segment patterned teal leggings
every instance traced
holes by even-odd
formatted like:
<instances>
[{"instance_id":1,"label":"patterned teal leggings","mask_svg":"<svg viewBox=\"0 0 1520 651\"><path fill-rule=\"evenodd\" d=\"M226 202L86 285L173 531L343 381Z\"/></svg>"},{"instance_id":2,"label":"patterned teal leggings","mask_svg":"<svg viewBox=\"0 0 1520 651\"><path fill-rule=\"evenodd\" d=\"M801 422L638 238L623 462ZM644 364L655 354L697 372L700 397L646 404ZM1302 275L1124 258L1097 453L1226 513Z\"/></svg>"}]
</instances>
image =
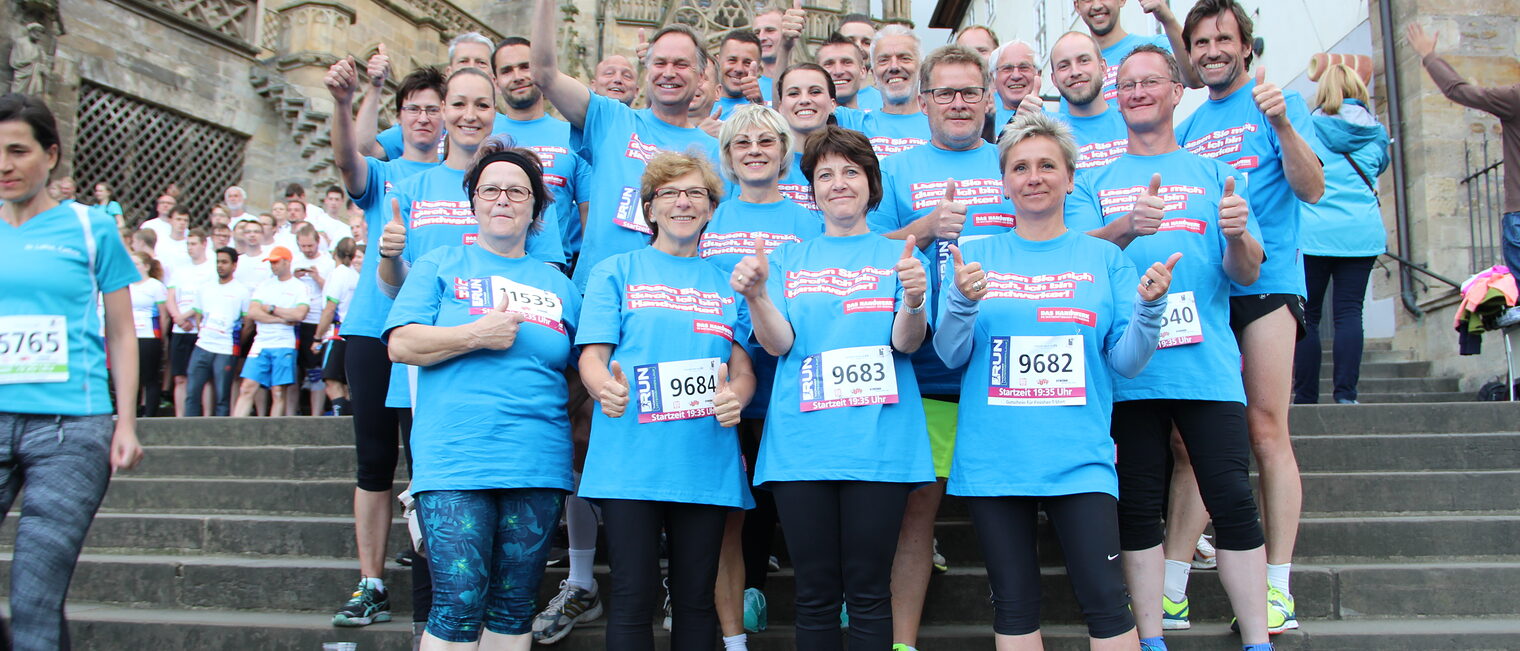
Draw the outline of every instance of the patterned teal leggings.
<instances>
[{"instance_id":1,"label":"patterned teal leggings","mask_svg":"<svg viewBox=\"0 0 1520 651\"><path fill-rule=\"evenodd\" d=\"M564 490L532 488L428 491L416 494L434 591L433 604L425 629L436 637L449 642L474 642L480 638L482 626L494 633L506 635L529 634L536 609L535 600L546 563L551 539L561 514Z\"/></svg>"}]
</instances>

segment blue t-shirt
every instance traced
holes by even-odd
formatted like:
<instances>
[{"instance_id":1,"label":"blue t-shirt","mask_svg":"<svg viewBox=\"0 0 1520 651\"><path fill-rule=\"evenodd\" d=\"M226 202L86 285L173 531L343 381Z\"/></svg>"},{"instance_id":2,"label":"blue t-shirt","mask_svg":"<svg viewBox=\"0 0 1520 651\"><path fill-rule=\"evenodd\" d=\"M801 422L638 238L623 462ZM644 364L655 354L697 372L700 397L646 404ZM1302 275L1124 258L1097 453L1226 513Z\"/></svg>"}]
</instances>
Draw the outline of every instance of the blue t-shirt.
<instances>
[{"instance_id":1,"label":"blue t-shirt","mask_svg":"<svg viewBox=\"0 0 1520 651\"><path fill-rule=\"evenodd\" d=\"M1058 118L1064 121L1072 128L1078 151L1077 173L1082 174L1089 170L1106 165L1126 153L1128 142L1128 132L1127 127L1119 110L1111 106L1100 114L1093 116L1074 116L1067 113L1058 114Z\"/></svg>"},{"instance_id":2,"label":"blue t-shirt","mask_svg":"<svg viewBox=\"0 0 1520 651\"><path fill-rule=\"evenodd\" d=\"M687 152L692 149L708 158L716 169L719 159L717 141L700 129L675 127L657 118L650 109L634 110L615 100L591 94L583 128L571 128L573 148L582 154L591 165L591 211L588 215L581 252L574 274L575 283L583 288L592 268L609 256L645 247L649 242L650 230L644 219L640 194L640 182L646 163L660 151Z\"/></svg>"},{"instance_id":3,"label":"blue t-shirt","mask_svg":"<svg viewBox=\"0 0 1520 651\"><path fill-rule=\"evenodd\" d=\"M110 414L112 407L107 378L103 325L96 297L92 292L91 272L83 224L75 207L60 205L36 215L17 227L0 220L0 276L6 279L5 299L0 300L0 336L11 351L19 349L44 355L55 354L66 344L67 359L23 358L13 352L0 357L0 376L10 383L0 383L0 412L78 416ZM94 282L102 296L127 287L140 278L118 233L115 220L102 212L85 210L95 247Z\"/></svg>"},{"instance_id":4,"label":"blue t-shirt","mask_svg":"<svg viewBox=\"0 0 1520 651\"><path fill-rule=\"evenodd\" d=\"M862 111L878 111L882 109L884 105L884 101L881 92L873 86L868 86L859 90L855 97L856 109Z\"/></svg>"},{"instance_id":5,"label":"blue t-shirt","mask_svg":"<svg viewBox=\"0 0 1520 651\"><path fill-rule=\"evenodd\" d=\"M734 342L742 343L749 338L749 325L725 272L697 257L677 257L649 247L612 256L597 265L589 275L577 345L613 344L612 360L620 364L630 383L629 405L623 416L613 419L594 408L589 446L578 494L583 497L691 503L735 507L753 507L736 429L720 427L709 403L704 408L701 397L715 390L719 363L728 363Z\"/></svg>"},{"instance_id":6,"label":"blue t-shirt","mask_svg":"<svg viewBox=\"0 0 1520 651\"><path fill-rule=\"evenodd\" d=\"M840 127L859 131L868 137L877 156L882 159L930 142L932 138L927 116L920 112L904 115L887 113L881 110L867 112L842 107L836 109L834 114Z\"/></svg>"},{"instance_id":7,"label":"blue t-shirt","mask_svg":"<svg viewBox=\"0 0 1520 651\"><path fill-rule=\"evenodd\" d=\"M547 114L537 119L526 121L499 118L496 122L494 133L511 135L517 145L536 151L543 167L544 181L555 201L548 208L555 213L561 235L561 246L567 254L573 256L579 249L581 242L580 203L589 200L589 166L570 147L570 124Z\"/></svg>"},{"instance_id":8,"label":"blue t-shirt","mask_svg":"<svg viewBox=\"0 0 1520 651\"><path fill-rule=\"evenodd\" d=\"M825 236L781 247L772 255L767 295L794 330L794 344L780 359L753 480L757 487L773 481L842 480L916 483L934 481L926 423L918 387L908 356L891 349L891 333L896 311L902 307L903 290L894 271L904 243L873 233L840 237ZM888 368L895 376L895 385L884 380ZM930 264L919 251L914 253L926 267Z\"/></svg>"},{"instance_id":9,"label":"blue t-shirt","mask_svg":"<svg viewBox=\"0 0 1520 651\"><path fill-rule=\"evenodd\" d=\"M1257 107L1253 95L1256 84L1253 78L1231 95L1219 100L1209 99L1177 128L1178 144L1193 153L1222 161L1247 174L1251 180L1251 213L1260 223L1266 257L1257 282L1249 286L1233 285L1233 295L1280 293L1304 296L1306 292L1304 270L1299 248L1301 204L1285 176L1280 142L1268 119ZM1313 146L1316 136L1304 101L1298 92L1284 91L1287 116L1299 135Z\"/></svg>"},{"instance_id":10,"label":"blue t-shirt","mask_svg":"<svg viewBox=\"0 0 1520 651\"><path fill-rule=\"evenodd\" d=\"M795 153L787 174L778 183L778 189L784 196L808 211L818 213L818 207L814 198L811 182L803 173L801 166L802 153ZM820 212L818 219L822 219Z\"/></svg>"},{"instance_id":11,"label":"blue t-shirt","mask_svg":"<svg viewBox=\"0 0 1520 651\"><path fill-rule=\"evenodd\" d=\"M404 141L399 122L376 135L376 140L381 146L388 160L397 160L404 154ZM493 134L500 133L505 129L505 122L511 121L508 117L498 112L494 118L493 129ZM437 145L438 161L442 162L445 157L444 142L446 138L446 130L441 130Z\"/></svg>"},{"instance_id":12,"label":"blue t-shirt","mask_svg":"<svg viewBox=\"0 0 1520 651\"><path fill-rule=\"evenodd\" d=\"M740 260L753 253L756 235L764 237L768 253L785 244L813 239L823 234L823 223L820 215L786 199L768 204L748 203L734 199L720 204L702 236L698 254L720 268L727 278ZM777 362L777 358L764 351L763 347L753 346L751 355L757 381L754 397L742 413L745 418L764 418L769 402Z\"/></svg>"},{"instance_id":13,"label":"blue t-shirt","mask_svg":"<svg viewBox=\"0 0 1520 651\"><path fill-rule=\"evenodd\" d=\"M965 243L963 253L966 263L979 262L987 274L988 292L977 308L970 360L962 367L955 451L947 491L964 496L1042 496L1100 492L1118 497L1113 445L1109 432L1114 380L1106 359L1128 327L1139 279L1134 265L1115 244L1072 229L1052 240L1031 242L1012 232ZM1009 459L1039 459L1010 473ZM1081 388L1065 381L1080 378ZM1040 371L1058 365L1061 371Z\"/></svg>"},{"instance_id":14,"label":"blue t-shirt","mask_svg":"<svg viewBox=\"0 0 1520 651\"><path fill-rule=\"evenodd\" d=\"M411 436L412 462L412 491L529 488L571 489L572 445L566 407L568 393L565 369L570 365L580 309L580 295L562 273L529 256L508 259L477 246L445 246L420 257L413 266L384 326L386 340L396 327L411 324L451 327L475 322L507 295L510 309L525 314L514 343L508 350L477 350L419 369L414 423Z\"/></svg>"},{"instance_id":15,"label":"blue t-shirt","mask_svg":"<svg viewBox=\"0 0 1520 651\"><path fill-rule=\"evenodd\" d=\"M1006 232L1015 225L1015 206L1004 196L996 146L980 141L977 148L964 151L949 151L928 143L882 161L883 201L868 217L871 230L882 234L898 230L933 211L945 195L948 178L954 178L957 185L957 200L967 205L967 218L960 239L961 244L979 238ZM959 390L959 374L947 368L927 344L914 354L913 362L921 392L932 394L954 394ZM931 287L940 287L940 279L953 273L948 240L938 240L925 248L934 264L926 268Z\"/></svg>"},{"instance_id":16,"label":"blue t-shirt","mask_svg":"<svg viewBox=\"0 0 1520 651\"><path fill-rule=\"evenodd\" d=\"M349 190L349 196L360 209L364 211L366 224L366 252L347 317L342 324L343 335L378 337L393 300L380 291L377 276L380 259L378 245L384 227L393 217L391 206L385 199L398 181L436 166L435 163L416 162L398 158L388 161L381 161L372 157L365 157L368 170L366 187Z\"/></svg>"},{"instance_id":17,"label":"blue t-shirt","mask_svg":"<svg viewBox=\"0 0 1520 651\"><path fill-rule=\"evenodd\" d=\"M1134 239L1124 251L1137 269L1145 269L1179 251L1184 255L1173 271L1160 346L1142 373L1133 379L1115 378L1115 401L1150 399L1182 399L1244 402L1239 349L1229 323L1230 280L1222 268L1227 240L1218 225L1218 209L1226 178L1236 176L1235 192L1249 200L1248 188L1239 174L1226 165L1180 150L1154 156L1126 155L1077 179L1076 187L1066 204L1065 217L1068 228L1086 232L1123 217L1132 210L1135 198L1147 190L1153 173L1162 175L1161 196L1166 202L1165 218L1158 233ZM1186 332L1187 323L1198 323L1197 336L1167 334ZM1187 312L1183 294L1191 294L1193 312ZM1254 237L1257 231L1254 216L1247 225Z\"/></svg>"}]
</instances>

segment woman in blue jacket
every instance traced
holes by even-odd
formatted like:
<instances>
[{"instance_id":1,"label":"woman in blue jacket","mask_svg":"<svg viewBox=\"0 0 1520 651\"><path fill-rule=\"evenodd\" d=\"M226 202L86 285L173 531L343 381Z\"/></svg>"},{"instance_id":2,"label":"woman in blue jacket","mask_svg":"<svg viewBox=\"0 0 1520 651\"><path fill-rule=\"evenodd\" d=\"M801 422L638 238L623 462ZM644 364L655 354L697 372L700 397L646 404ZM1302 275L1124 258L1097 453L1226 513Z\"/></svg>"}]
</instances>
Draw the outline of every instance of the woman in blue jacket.
<instances>
[{"instance_id":1,"label":"woman in blue jacket","mask_svg":"<svg viewBox=\"0 0 1520 651\"><path fill-rule=\"evenodd\" d=\"M1324 166L1326 190L1318 204L1304 204L1301 241L1307 283L1306 336L1298 342L1295 356L1294 401L1297 405L1318 403L1321 351L1318 329L1327 288L1333 284L1334 362L1334 399L1340 404L1355 404L1363 344L1362 311L1367 282L1377 256L1386 250L1386 237L1376 190L1377 177L1389 166L1388 133L1370 110L1368 90L1358 75L1344 63L1328 67L1318 86L1312 118L1318 138L1310 141Z\"/></svg>"}]
</instances>

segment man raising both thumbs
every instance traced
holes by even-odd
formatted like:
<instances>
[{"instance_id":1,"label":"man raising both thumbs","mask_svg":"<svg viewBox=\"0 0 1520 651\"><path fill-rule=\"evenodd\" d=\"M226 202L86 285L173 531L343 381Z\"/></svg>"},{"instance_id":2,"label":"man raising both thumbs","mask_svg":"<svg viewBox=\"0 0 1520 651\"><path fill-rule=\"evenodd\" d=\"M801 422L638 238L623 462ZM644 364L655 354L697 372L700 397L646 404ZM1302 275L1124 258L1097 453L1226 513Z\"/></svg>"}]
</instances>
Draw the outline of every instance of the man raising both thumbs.
<instances>
[{"instance_id":1,"label":"man raising both thumbs","mask_svg":"<svg viewBox=\"0 0 1520 651\"><path fill-rule=\"evenodd\" d=\"M1203 498L1215 523L1219 573L1240 624L1242 639L1250 651L1267 649L1265 550L1248 474L1249 441L1245 421L1245 394L1239 376L1239 352L1230 324L1230 283L1249 284L1256 280L1263 255L1237 173L1227 165L1181 150L1173 133L1173 113L1184 92L1179 68L1168 52L1154 46L1140 46L1121 62L1118 76L1119 106L1128 127L1128 153L1080 177L1064 212L1066 225L1120 244L1137 268L1146 268L1179 252L1184 256L1174 269L1160 330L1159 348L1143 371L1131 379L1115 378L1112 436L1117 448L1119 541L1142 649L1166 649L1161 636L1165 620L1185 610L1185 604L1162 604L1165 563L1161 520L1167 485L1169 443L1174 422L1196 467ZM1024 293L1063 291L1058 284L1017 288Z\"/></svg>"},{"instance_id":2,"label":"man raising both thumbs","mask_svg":"<svg viewBox=\"0 0 1520 651\"><path fill-rule=\"evenodd\" d=\"M1303 260L1299 250L1300 202L1317 203L1325 189L1323 169L1308 140L1316 137L1303 97L1267 82L1264 66L1256 66L1254 80L1248 73L1252 60L1252 21L1244 8L1233 0L1208 0L1198 3L1186 17L1183 33L1192 67L1209 91L1209 100L1177 128L1178 143L1191 152L1225 162L1248 175L1250 208L1260 225L1266 256L1256 283L1233 282L1230 320L1241 347L1252 448L1260 468L1267 545L1274 632L1298 627L1288 580L1302 502L1302 488L1288 430L1293 350L1297 339L1303 336L1303 297L1306 292ZM1206 524L1197 499L1173 501L1167 547L1174 582L1185 582L1184 566ZM1174 494L1196 493L1188 486L1179 485ZM1185 480L1185 471L1174 475Z\"/></svg>"}]
</instances>

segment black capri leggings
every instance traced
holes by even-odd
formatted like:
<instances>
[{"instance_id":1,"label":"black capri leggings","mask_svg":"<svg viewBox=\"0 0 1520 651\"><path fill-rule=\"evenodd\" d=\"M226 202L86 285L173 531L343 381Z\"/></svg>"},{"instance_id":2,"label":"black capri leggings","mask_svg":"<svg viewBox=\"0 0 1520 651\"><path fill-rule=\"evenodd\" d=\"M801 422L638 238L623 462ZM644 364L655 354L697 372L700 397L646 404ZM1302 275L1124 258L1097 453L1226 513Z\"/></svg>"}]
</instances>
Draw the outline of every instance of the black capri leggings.
<instances>
[{"instance_id":1,"label":"black capri leggings","mask_svg":"<svg viewBox=\"0 0 1520 651\"><path fill-rule=\"evenodd\" d=\"M608 543L607 552L611 570L611 592L606 637L607 651L654 651L652 621L658 602L660 533L664 529L669 550L669 588L672 612L671 651L711 651L719 633L714 597L720 551L728 507L674 502L605 499L599 500Z\"/></svg>"},{"instance_id":2,"label":"black capri leggings","mask_svg":"<svg viewBox=\"0 0 1520 651\"><path fill-rule=\"evenodd\" d=\"M770 491L756 489L753 493L755 508L746 511L741 534L742 557L745 570L745 588L764 590L769 570L769 562L778 521L774 496ZM742 454L746 462L747 475L752 482L758 454L759 442L764 425L764 419L747 419L741 419L738 429Z\"/></svg>"},{"instance_id":3,"label":"black capri leggings","mask_svg":"<svg viewBox=\"0 0 1520 651\"><path fill-rule=\"evenodd\" d=\"M1117 447L1117 468L1120 497L1118 507L1121 547L1128 552L1159 546L1165 538L1162 517L1169 486L1172 463L1170 432L1174 421L1189 455L1202 498L1214 525L1216 548L1235 551L1250 550L1265 544L1248 475L1250 448L1243 403L1235 402L1185 400L1139 400L1114 403L1111 432Z\"/></svg>"},{"instance_id":4,"label":"black capri leggings","mask_svg":"<svg viewBox=\"0 0 1520 651\"><path fill-rule=\"evenodd\" d=\"M346 335L347 346L345 368L349 383L358 466L357 485L362 490L376 492L391 490L398 461L398 436L405 447L408 467L411 468L410 427L410 410L384 407L389 386L392 367L387 348L378 338Z\"/></svg>"},{"instance_id":5,"label":"black capri leggings","mask_svg":"<svg viewBox=\"0 0 1520 651\"><path fill-rule=\"evenodd\" d=\"M160 405L162 393L164 344L160 338L141 338L137 339L138 347L139 381L142 400L138 405L138 415L146 417L154 416Z\"/></svg>"},{"instance_id":6,"label":"black capri leggings","mask_svg":"<svg viewBox=\"0 0 1520 651\"><path fill-rule=\"evenodd\" d=\"M842 594L850 619L848 634L850 651L881 651L892 647L891 569L908 494L914 484L854 481L801 481L770 483L796 576L796 648L800 651L830 651L844 648L840 635L840 599Z\"/></svg>"},{"instance_id":7,"label":"black capri leggings","mask_svg":"<svg viewBox=\"0 0 1520 651\"><path fill-rule=\"evenodd\" d=\"M1043 507L1059 539L1069 578L1078 597L1091 638L1104 639L1124 634L1135 627L1120 562L1116 498L1105 493L1086 493L1070 495L1039 497L973 497L966 500L985 557L995 613L994 631L1003 635L1026 635L1040 629L1041 577L1037 551L1038 510Z\"/></svg>"}]
</instances>

